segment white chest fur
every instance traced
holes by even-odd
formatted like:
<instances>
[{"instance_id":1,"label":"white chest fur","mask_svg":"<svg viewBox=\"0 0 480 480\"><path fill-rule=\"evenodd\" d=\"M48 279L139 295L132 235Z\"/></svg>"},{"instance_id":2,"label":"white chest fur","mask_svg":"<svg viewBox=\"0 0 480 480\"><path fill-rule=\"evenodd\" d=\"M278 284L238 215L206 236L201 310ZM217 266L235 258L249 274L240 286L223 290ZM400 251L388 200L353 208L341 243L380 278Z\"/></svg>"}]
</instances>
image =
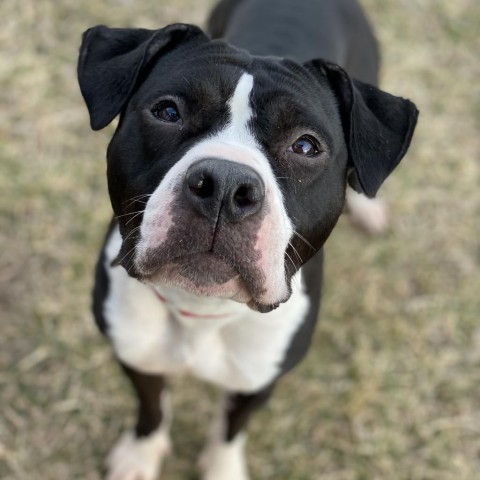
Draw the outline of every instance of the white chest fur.
<instances>
[{"instance_id":1,"label":"white chest fur","mask_svg":"<svg viewBox=\"0 0 480 480\"><path fill-rule=\"evenodd\" d=\"M262 314L252 311L245 305L228 300L195 297L179 290L167 290L160 292L168 299L163 303L152 288L129 277L123 267L111 267L110 263L118 253L121 242L120 235L116 229L111 235L107 245L105 266L110 280L109 293L104 306L104 312L108 326L108 332L117 355L123 362L142 372L164 374L187 372L231 391L253 392L269 384L278 373L286 351L308 308L308 299L303 290L299 274L294 280L294 291L289 301L270 313ZM186 310L206 316L201 318L182 315L180 310ZM209 312L212 318L207 318Z\"/></svg>"}]
</instances>

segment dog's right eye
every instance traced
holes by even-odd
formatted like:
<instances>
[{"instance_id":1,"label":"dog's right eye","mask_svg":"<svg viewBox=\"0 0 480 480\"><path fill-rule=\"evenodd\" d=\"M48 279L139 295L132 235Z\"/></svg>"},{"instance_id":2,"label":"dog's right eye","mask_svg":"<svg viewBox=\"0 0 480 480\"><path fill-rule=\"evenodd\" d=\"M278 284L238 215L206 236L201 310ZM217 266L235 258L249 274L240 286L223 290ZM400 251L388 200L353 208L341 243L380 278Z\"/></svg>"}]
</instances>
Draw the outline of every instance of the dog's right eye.
<instances>
[{"instance_id":1,"label":"dog's right eye","mask_svg":"<svg viewBox=\"0 0 480 480\"><path fill-rule=\"evenodd\" d=\"M164 122L182 124L183 122L179 112L176 105L173 102L170 101L166 102L162 102L154 106L151 110L153 116L160 120Z\"/></svg>"}]
</instances>

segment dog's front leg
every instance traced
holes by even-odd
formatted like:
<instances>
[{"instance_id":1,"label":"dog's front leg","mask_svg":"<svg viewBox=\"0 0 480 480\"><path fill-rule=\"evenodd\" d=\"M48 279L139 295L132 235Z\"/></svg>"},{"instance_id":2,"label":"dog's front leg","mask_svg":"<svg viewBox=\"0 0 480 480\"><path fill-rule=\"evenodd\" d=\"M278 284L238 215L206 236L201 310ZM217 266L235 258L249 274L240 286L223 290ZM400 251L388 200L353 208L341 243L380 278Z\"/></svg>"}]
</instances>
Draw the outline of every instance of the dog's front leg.
<instances>
[{"instance_id":1,"label":"dog's front leg","mask_svg":"<svg viewBox=\"0 0 480 480\"><path fill-rule=\"evenodd\" d=\"M122 368L130 380L138 397L138 419L135 429L124 434L114 447L107 458L107 480L154 480L158 478L163 460L170 450L170 441L168 433L171 421L167 393L165 389L165 381L163 376L144 374L122 364Z\"/></svg>"},{"instance_id":2,"label":"dog's front leg","mask_svg":"<svg viewBox=\"0 0 480 480\"><path fill-rule=\"evenodd\" d=\"M231 394L227 396L225 408L220 417L214 424L210 441L200 459L200 467L203 473L202 480L248 480L249 476L244 452L246 437L244 430L252 413L264 405L269 398L274 388L274 383L254 394Z\"/></svg>"}]
</instances>

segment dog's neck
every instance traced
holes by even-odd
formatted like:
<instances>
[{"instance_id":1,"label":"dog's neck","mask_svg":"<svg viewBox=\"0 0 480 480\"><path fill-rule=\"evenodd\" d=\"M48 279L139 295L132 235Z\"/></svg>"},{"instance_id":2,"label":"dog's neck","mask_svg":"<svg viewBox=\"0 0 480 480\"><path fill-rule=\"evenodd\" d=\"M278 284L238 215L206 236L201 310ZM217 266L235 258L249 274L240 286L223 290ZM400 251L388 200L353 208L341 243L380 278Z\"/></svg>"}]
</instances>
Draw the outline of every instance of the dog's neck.
<instances>
[{"instance_id":1,"label":"dog's neck","mask_svg":"<svg viewBox=\"0 0 480 480\"><path fill-rule=\"evenodd\" d=\"M293 278L292 284L293 290L292 295L295 299L295 301L282 304L275 310L267 314L260 313L252 310L244 303L225 298L198 296L180 288L161 286L152 287L160 302L164 303L175 319L183 325L189 327L194 327L197 325L206 330L207 322L213 329L220 328L241 318L251 318L255 317L266 320L268 316L274 318L278 315L282 315L284 310L290 308L290 303L293 305L299 299L304 297L301 272L300 270Z\"/></svg>"},{"instance_id":2,"label":"dog's neck","mask_svg":"<svg viewBox=\"0 0 480 480\"><path fill-rule=\"evenodd\" d=\"M202 323L210 321L221 326L234 320L240 316L245 309L249 310L246 305L227 299L212 297L201 297L193 294L181 288L152 286L152 287L160 301L164 303L175 318L183 324L190 324L201 321Z\"/></svg>"}]
</instances>

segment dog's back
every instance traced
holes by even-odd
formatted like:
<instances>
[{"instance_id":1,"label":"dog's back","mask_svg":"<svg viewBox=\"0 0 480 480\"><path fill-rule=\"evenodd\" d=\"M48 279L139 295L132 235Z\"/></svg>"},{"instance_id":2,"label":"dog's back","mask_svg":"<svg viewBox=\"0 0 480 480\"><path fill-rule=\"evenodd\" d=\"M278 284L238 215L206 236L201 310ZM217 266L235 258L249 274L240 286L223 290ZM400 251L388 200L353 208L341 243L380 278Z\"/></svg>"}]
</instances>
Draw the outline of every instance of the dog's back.
<instances>
[{"instance_id":1,"label":"dog's back","mask_svg":"<svg viewBox=\"0 0 480 480\"><path fill-rule=\"evenodd\" d=\"M299 62L304 62L313 58L322 58L341 65L355 78L374 85L378 84L379 55L377 43L371 28L362 10L356 0L222 0L213 11L208 23L209 31L214 38L222 37L230 43L255 55L290 57Z\"/></svg>"}]
</instances>

